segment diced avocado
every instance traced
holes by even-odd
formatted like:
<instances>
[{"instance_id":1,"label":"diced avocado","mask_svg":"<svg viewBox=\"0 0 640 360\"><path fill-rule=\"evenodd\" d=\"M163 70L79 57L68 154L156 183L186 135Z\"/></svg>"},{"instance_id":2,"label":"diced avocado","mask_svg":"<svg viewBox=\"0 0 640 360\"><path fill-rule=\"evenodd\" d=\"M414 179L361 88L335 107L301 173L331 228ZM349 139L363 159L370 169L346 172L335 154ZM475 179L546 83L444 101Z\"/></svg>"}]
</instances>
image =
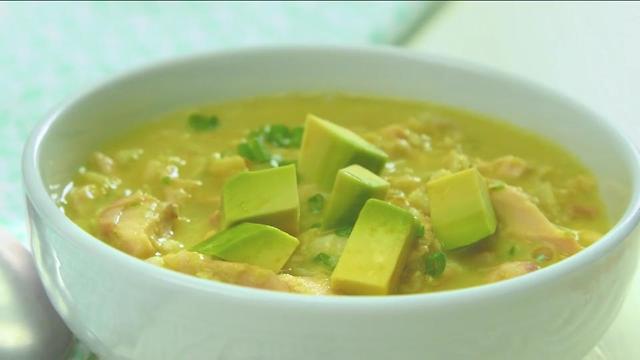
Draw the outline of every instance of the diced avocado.
<instances>
[{"instance_id":1,"label":"diced avocado","mask_svg":"<svg viewBox=\"0 0 640 360\"><path fill-rule=\"evenodd\" d=\"M324 214L323 223L323 227L328 229L348 226L352 226L355 222L361 209L369 198L383 199L385 197L389 187L389 183L380 177L365 168L356 164L339 170Z\"/></svg>"},{"instance_id":2,"label":"diced avocado","mask_svg":"<svg viewBox=\"0 0 640 360\"><path fill-rule=\"evenodd\" d=\"M299 171L304 182L315 182L324 190L331 190L337 173L341 169L352 164L358 164L377 174L381 171L388 158L383 151L349 130L313 115L307 115L299 160Z\"/></svg>"},{"instance_id":3,"label":"diced avocado","mask_svg":"<svg viewBox=\"0 0 640 360\"><path fill-rule=\"evenodd\" d=\"M472 244L494 233L497 225L495 214L489 195L485 179L480 174L476 168L471 168L430 181L427 185L427 191L429 199L432 225L433 230L445 249L454 249Z\"/></svg>"},{"instance_id":4,"label":"diced avocado","mask_svg":"<svg viewBox=\"0 0 640 360\"><path fill-rule=\"evenodd\" d=\"M362 295L381 295L388 294L394 290L405 263L407 254L415 235L416 222L413 216L407 211L398 207L377 199L370 199L365 204L348 239L342 254L331 276L331 287L337 292L345 294Z\"/></svg>"},{"instance_id":5,"label":"diced avocado","mask_svg":"<svg viewBox=\"0 0 640 360\"><path fill-rule=\"evenodd\" d=\"M224 260L255 265L278 272L286 262L299 244L298 239L272 226L252 223L242 223L216 234L196 246L191 250L207 255L217 257Z\"/></svg>"},{"instance_id":6,"label":"diced avocado","mask_svg":"<svg viewBox=\"0 0 640 360\"><path fill-rule=\"evenodd\" d=\"M242 222L251 222L269 225L276 227L291 234L296 234L298 230L299 212L299 203L295 165L289 165L281 167L241 173L232 177L224 184L222 193L222 205L223 227L226 228Z\"/></svg>"}]
</instances>

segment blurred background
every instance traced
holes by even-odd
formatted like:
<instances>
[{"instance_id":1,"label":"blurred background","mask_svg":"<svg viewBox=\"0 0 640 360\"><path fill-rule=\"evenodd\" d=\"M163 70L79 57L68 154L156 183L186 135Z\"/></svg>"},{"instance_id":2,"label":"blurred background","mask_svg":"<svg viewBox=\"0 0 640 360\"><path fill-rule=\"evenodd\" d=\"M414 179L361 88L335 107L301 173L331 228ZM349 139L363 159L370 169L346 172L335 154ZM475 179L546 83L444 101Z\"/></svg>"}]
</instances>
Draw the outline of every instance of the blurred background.
<instances>
[{"instance_id":1,"label":"blurred background","mask_svg":"<svg viewBox=\"0 0 640 360\"><path fill-rule=\"evenodd\" d=\"M27 244L25 213L20 185L19 159L24 141L31 128L55 106L75 93L119 72L155 61L197 52L267 44L304 44L383 45L404 47L427 54L437 54L481 64L531 80L573 97L617 124L640 145L637 108L640 80L640 3L627 2L425 2L192 2L184 3L162 2L56 2L0 2L0 227ZM588 359L640 359L640 347L634 339L640 319L640 286L636 286L617 323Z\"/></svg>"}]
</instances>

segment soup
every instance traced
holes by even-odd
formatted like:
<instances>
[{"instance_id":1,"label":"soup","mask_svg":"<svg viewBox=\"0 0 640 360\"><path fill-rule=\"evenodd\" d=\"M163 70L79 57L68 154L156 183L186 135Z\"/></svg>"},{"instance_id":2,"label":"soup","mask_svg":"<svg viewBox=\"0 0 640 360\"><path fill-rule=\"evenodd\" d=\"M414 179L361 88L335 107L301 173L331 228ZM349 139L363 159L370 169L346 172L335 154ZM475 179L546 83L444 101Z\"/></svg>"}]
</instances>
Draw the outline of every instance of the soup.
<instances>
[{"instance_id":1,"label":"soup","mask_svg":"<svg viewBox=\"0 0 640 360\"><path fill-rule=\"evenodd\" d=\"M151 122L103 145L93 153L56 198L62 211L80 227L113 247L158 266L207 279L251 287L308 294L376 295L422 293L481 285L523 275L555 263L589 246L608 230L609 224L594 178L575 157L556 144L511 125L468 112L432 104L338 94L287 94L186 109Z\"/></svg>"}]
</instances>

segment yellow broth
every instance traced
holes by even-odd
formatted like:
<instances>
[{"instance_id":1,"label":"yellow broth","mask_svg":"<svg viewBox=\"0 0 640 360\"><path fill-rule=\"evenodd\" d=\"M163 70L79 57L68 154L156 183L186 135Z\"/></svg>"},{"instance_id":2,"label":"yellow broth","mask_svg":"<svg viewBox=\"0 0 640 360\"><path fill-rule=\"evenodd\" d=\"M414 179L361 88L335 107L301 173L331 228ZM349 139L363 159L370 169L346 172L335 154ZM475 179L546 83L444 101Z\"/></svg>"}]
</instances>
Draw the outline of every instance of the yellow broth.
<instances>
[{"instance_id":1,"label":"yellow broth","mask_svg":"<svg viewBox=\"0 0 640 360\"><path fill-rule=\"evenodd\" d=\"M351 129L386 152L390 158L381 174L391 185L386 201L410 210L425 227L425 236L415 241L403 270L395 293L418 293L474 286L513 277L553 264L566 256L531 239L524 240L502 231L500 222L495 234L469 247L446 252L447 262L443 273L433 276L425 272L425 255L442 250L430 227L428 200L424 186L432 177L476 166L486 178L493 192L506 185L521 188L548 219L576 239L581 248L588 246L609 229L609 223L594 179L575 157L560 146L534 134L496 120L456 109L424 103L338 94L287 94L186 109L148 123L104 144L77 173L58 201L65 214L86 231L109 243L100 227L100 215L113 203L132 194L142 193L175 206L176 217L163 235L154 239L154 254L147 260L155 264L205 278L271 289L316 294L332 293L328 279L347 239L346 235L319 229L320 215L312 213L307 199L319 192L313 184L299 184L300 208L300 245L276 279L286 284L271 285L219 274L233 269L219 270L203 257L187 250L221 229L219 223L220 193L227 174L211 170L219 160L237 154L237 146L251 131L270 124L302 126L306 115L311 113ZM206 131L194 131L186 120L194 113L216 116L220 123L216 128ZM270 147L270 152L285 160L296 161L299 149ZM273 166L246 162L250 170Z\"/></svg>"}]
</instances>

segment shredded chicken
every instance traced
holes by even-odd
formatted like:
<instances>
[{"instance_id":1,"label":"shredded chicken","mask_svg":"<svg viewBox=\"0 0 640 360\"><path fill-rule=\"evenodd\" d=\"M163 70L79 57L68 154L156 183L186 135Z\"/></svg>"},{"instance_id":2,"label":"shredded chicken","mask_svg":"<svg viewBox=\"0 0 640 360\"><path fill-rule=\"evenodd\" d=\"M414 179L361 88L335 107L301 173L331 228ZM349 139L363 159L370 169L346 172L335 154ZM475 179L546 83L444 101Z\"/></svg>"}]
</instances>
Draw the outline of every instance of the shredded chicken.
<instances>
[{"instance_id":1,"label":"shredded chicken","mask_svg":"<svg viewBox=\"0 0 640 360\"><path fill-rule=\"evenodd\" d=\"M576 253L581 248L576 239L570 232L561 229L548 220L542 212L531 200L524 192L513 186L506 186L502 188L491 191L491 198L495 212L501 226L501 231L512 233L515 237L537 242L546 243L562 255L567 256Z\"/></svg>"},{"instance_id":2,"label":"shredded chicken","mask_svg":"<svg viewBox=\"0 0 640 360\"><path fill-rule=\"evenodd\" d=\"M314 295L326 295L331 294L330 285L328 279L319 279L308 277L295 276L287 274L281 274L277 276L281 279L280 280L286 283L289 288L291 292Z\"/></svg>"},{"instance_id":3,"label":"shredded chicken","mask_svg":"<svg viewBox=\"0 0 640 360\"><path fill-rule=\"evenodd\" d=\"M281 291L290 291L290 288L286 281L282 279L272 271L260 267L247 264L214 260L198 253L184 250L176 253L163 256L164 266L173 270L209 279L214 279L222 282L257 288Z\"/></svg>"},{"instance_id":4,"label":"shredded chicken","mask_svg":"<svg viewBox=\"0 0 640 360\"><path fill-rule=\"evenodd\" d=\"M95 211L95 199L96 199L104 195L104 191L95 184L90 184L78 187L74 187L66 196L66 200L70 208L78 214L85 215L94 215L93 211Z\"/></svg>"},{"instance_id":5,"label":"shredded chicken","mask_svg":"<svg viewBox=\"0 0 640 360\"><path fill-rule=\"evenodd\" d=\"M384 128L379 131L380 136L370 140L375 144L381 147L386 152L393 157L396 156L405 156L410 154L412 150L416 150L431 151L431 140L429 136L422 134L418 134L405 126L398 124L393 124Z\"/></svg>"},{"instance_id":6,"label":"shredded chicken","mask_svg":"<svg viewBox=\"0 0 640 360\"><path fill-rule=\"evenodd\" d=\"M161 256L150 257L146 261L155 265L203 278L216 280L222 282L255 288L315 295L331 294L330 285L328 279L295 276L287 274L277 274L269 270L254 265L216 260L195 252L183 250L178 252Z\"/></svg>"},{"instance_id":7,"label":"shredded chicken","mask_svg":"<svg viewBox=\"0 0 640 360\"><path fill-rule=\"evenodd\" d=\"M114 170L115 166L115 162L112 158L101 152L95 152L92 156L92 162L101 173L108 174L112 174Z\"/></svg>"},{"instance_id":8,"label":"shredded chicken","mask_svg":"<svg viewBox=\"0 0 640 360\"><path fill-rule=\"evenodd\" d=\"M101 211L98 218L98 229L103 238L113 246L131 255L141 258L147 258L153 255L156 251L154 244L156 240L167 237L171 234L172 225L177 216L176 207L170 203L162 202L151 196L141 192L137 192L132 195L118 200Z\"/></svg>"},{"instance_id":9,"label":"shredded chicken","mask_svg":"<svg viewBox=\"0 0 640 360\"><path fill-rule=\"evenodd\" d=\"M222 158L212 160L207 167L207 171L214 176L221 179L225 179L234 175L248 170L245 160L239 156L235 155Z\"/></svg>"},{"instance_id":10,"label":"shredded chicken","mask_svg":"<svg viewBox=\"0 0 640 360\"><path fill-rule=\"evenodd\" d=\"M511 180L519 178L523 176L529 168L529 167L525 160L512 155L507 155L487 162L487 161L478 160L477 163L478 170L485 176L492 178L497 178L503 180Z\"/></svg>"},{"instance_id":11,"label":"shredded chicken","mask_svg":"<svg viewBox=\"0 0 640 360\"><path fill-rule=\"evenodd\" d=\"M487 279L490 282L495 282L523 275L527 273L535 271L539 269L538 265L532 262L526 261L514 261L501 264L497 266L488 274Z\"/></svg>"}]
</instances>

